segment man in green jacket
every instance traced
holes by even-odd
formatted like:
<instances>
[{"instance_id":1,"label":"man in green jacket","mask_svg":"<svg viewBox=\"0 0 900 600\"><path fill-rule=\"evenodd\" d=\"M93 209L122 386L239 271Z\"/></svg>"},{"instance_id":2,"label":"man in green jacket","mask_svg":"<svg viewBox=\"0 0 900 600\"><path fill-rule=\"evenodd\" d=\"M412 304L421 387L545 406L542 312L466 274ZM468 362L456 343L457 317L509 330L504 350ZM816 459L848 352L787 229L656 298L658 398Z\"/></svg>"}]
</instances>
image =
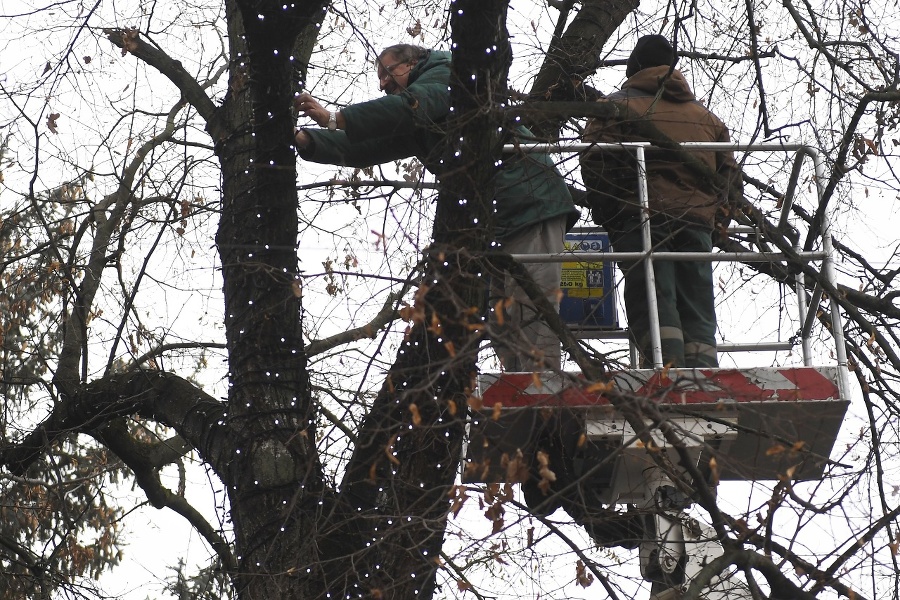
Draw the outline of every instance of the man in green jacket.
<instances>
[{"instance_id":1,"label":"man in green jacket","mask_svg":"<svg viewBox=\"0 0 900 600\"><path fill-rule=\"evenodd\" d=\"M584 141L610 143L646 141L695 142L730 142L727 126L696 99L681 72L674 68L676 57L671 44L661 35L648 35L639 39L628 61L623 89L599 101L616 105L616 118L590 120L584 135ZM647 148L646 163L652 246L655 251L711 252L712 234L717 222L728 216L728 198L742 193L741 173L731 151L678 151ZM716 324L712 267L709 261L654 261L663 363L675 367L717 367ZM582 172L594 221L607 229L615 251L642 252L641 215L637 192L637 166L632 150L597 150L584 153L581 158ZM649 311L644 263L620 262L625 278L624 299L631 337L641 352L644 366L651 364Z\"/></svg>"},{"instance_id":2,"label":"man in green jacket","mask_svg":"<svg viewBox=\"0 0 900 600\"><path fill-rule=\"evenodd\" d=\"M313 162L354 167L365 167L412 156L417 157L431 173L440 178L443 172L441 160L446 136L445 123L450 113L449 81L451 54L406 44L387 47L379 56L377 65L380 87L387 96L346 107L334 112L328 110L306 92L294 99L299 114L313 119L323 129L299 129L294 136L300 158ZM579 217L566 185L547 154L529 153L505 161L495 180L495 235L503 250L513 254L542 254L563 252L565 230ZM502 328L495 318L492 325L494 347L507 371L530 371L559 368L561 351L558 339L542 321L524 291L507 276L505 281L491 287L493 299L512 298L512 303L502 302L499 306L507 305ZM526 263L525 267L557 310L561 263ZM522 126L515 134L526 139L532 134Z\"/></svg>"}]
</instances>

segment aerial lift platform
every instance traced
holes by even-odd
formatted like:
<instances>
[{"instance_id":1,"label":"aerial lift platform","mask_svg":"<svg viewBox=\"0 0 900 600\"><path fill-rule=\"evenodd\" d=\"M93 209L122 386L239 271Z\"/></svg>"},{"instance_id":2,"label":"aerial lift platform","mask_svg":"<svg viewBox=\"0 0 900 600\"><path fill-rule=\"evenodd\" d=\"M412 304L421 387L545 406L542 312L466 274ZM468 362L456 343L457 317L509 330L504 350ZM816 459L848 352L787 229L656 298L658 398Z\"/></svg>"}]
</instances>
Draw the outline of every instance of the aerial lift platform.
<instances>
[{"instance_id":1,"label":"aerial lift platform","mask_svg":"<svg viewBox=\"0 0 900 600\"><path fill-rule=\"evenodd\" d=\"M823 296L821 288L808 291L801 273L796 282L803 364L785 367L697 369L666 368L662 363L655 295L649 292L653 369L624 369L610 373L605 382L586 382L579 372L480 373L477 387L483 409L473 413L463 473L463 482L508 482L512 479L510 465L518 460L534 463L539 433L550 416L569 439L573 468L582 475L578 485L591 487L592 496L607 505L634 505L644 513L640 557L642 576L653 583L652 593L656 600L676 600L706 564L724 553L714 530L686 514L690 502L661 467L656 453L664 453L670 465L683 465L684 453L708 481L815 480L822 478L849 402L848 372L839 305L830 299L831 327L836 365L812 365L810 337ZM546 257L516 256L521 262L584 262L596 285L612 287L596 278L612 273L610 260L643 260L649 290L654 290L654 260L785 261L778 253L652 253L649 224L644 222L644 253L616 253L597 239L595 232L580 232L592 244L572 244L579 251ZM682 147L692 150L728 150L794 153L793 167L777 227L788 222L802 162L812 159L818 195L825 180L822 163L815 150L801 145L684 143ZM655 422L646 418L641 432L615 406L628 396L649 400L668 425L678 432L684 446L675 449ZM595 311L614 314L610 299L589 291L580 295L593 300L571 328L581 338L627 338L627 333L598 326ZM565 151L599 150L634 152L638 165L639 199L647 212L645 143L571 145ZM820 268L828 282L835 284L830 223L825 220L820 250L805 251L795 246L794 255ZM703 597L714 600L750 598L750 592L739 578L724 575L713 579ZM720 345L719 352L793 350L795 343L756 341L746 344ZM535 145L535 151L559 151L559 146Z\"/></svg>"}]
</instances>

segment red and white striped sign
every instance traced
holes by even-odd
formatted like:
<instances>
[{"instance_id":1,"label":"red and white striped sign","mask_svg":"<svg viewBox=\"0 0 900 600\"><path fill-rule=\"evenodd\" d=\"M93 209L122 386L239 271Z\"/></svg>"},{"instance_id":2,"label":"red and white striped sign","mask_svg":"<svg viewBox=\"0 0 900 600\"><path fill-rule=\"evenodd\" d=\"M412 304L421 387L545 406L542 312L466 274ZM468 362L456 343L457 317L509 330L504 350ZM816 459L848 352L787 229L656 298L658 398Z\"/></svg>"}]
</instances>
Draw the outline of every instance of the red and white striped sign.
<instances>
[{"instance_id":1,"label":"red and white striped sign","mask_svg":"<svg viewBox=\"0 0 900 600\"><path fill-rule=\"evenodd\" d=\"M657 399L660 403L702 405L725 401L740 402L794 402L840 400L839 367L792 367L788 368L715 369L672 369L664 373L651 370L632 370L613 373L609 381L616 390ZM563 406L572 408L583 407L597 407L610 404L603 394L603 386L586 384L579 374L548 373L484 373L479 376L479 386L484 407L495 407L498 403L504 408Z\"/></svg>"}]
</instances>

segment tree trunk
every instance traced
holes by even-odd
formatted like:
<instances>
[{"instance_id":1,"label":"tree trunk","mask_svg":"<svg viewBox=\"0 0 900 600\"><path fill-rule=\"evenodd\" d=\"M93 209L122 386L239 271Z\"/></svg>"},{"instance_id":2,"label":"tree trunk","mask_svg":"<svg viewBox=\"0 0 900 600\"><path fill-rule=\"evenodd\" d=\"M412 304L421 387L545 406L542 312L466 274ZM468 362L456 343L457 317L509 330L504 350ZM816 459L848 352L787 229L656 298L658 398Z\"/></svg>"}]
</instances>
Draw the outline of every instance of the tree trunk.
<instances>
[{"instance_id":1,"label":"tree trunk","mask_svg":"<svg viewBox=\"0 0 900 600\"><path fill-rule=\"evenodd\" d=\"M282 3L228 3L232 66L229 94L221 110L230 135L216 144L222 167L223 206L217 240L223 271L226 331L230 373L227 425L233 436L234 454L228 472L224 474L231 510L238 567L234 580L241 599L303 598L304 579L293 575L297 564L314 564L317 560L309 534L316 530L316 512L306 505L317 506L322 494L323 479L314 444L315 432L301 328L301 299L295 295L293 284L298 271L296 247L298 232L295 154L292 145L293 119L290 108L296 70L289 55L297 34L323 6L317 2L282 10Z\"/></svg>"},{"instance_id":2,"label":"tree trunk","mask_svg":"<svg viewBox=\"0 0 900 600\"><path fill-rule=\"evenodd\" d=\"M585 99L581 82L598 68L602 48L628 15L638 8L639 0L585 0L577 14L562 35L554 35L545 59L529 94L529 99L536 101L567 101ZM537 137L553 141L557 139L565 118L537 118L529 119L529 125ZM566 2L561 18L564 22L571 3Z\"/></svg>"},{"instance_id":3,"label":"tree trunk","mask_svg":"<svg viewBox=\"0 0 900 600\"><path fill-rule=\"evenodd\" d=\"M451 101L456 117L449 124L444 159L450 167L442 179L434 227L434 242L427 251L423 281L416 297L414 323L366 420L344 481L344 500L362 512L359 529L373 544L359 563L364 571L349 575L367 583L369 594L385 598L432 598L449 506L448 496L458 471L468 397L472 392L486 297L484 254L493 238L493 178L502 143L497 127L496 98L505 98L506 78L511 59L505 23L507 3L503 0L460 0L455 3L451 24L454 42Z\"/></svg>"}]
</instances>

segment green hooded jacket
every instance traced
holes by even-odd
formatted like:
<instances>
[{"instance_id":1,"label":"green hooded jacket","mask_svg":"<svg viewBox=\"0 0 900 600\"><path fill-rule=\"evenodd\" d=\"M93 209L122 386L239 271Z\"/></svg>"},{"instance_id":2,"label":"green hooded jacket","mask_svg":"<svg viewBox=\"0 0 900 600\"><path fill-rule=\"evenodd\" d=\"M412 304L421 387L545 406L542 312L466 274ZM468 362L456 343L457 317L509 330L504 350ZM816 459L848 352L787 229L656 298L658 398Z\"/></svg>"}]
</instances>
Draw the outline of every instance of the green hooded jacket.
<instances>
[{"instance_id":1,"label":"green hooded jacket","mask_svg":"<svg viewBox=\"0 0 900 600\"><path fill-rule=\"evenodd\" d=\"M439 179L443 171L441 160L446 135L444 124L450 112L449 82L451 56L449 52L429 51L426 57L415 64L410 73L407 88L399 95L389 95L340 109L346 123L344 131L306 130L311 139L310 145L299 154L302 159L314 162L353 167L365 167L415 156ZM541 153L530 153L513 157L505 156L503 165L495 180L495 194L496 206L495 233L498 240L508 239L531 225L565 215L570 225L576 221L579 215L564 181L548 155ZM519 127L515 134L527 140L532 134L524 127Z\"/></svg>"}]
</instances>

